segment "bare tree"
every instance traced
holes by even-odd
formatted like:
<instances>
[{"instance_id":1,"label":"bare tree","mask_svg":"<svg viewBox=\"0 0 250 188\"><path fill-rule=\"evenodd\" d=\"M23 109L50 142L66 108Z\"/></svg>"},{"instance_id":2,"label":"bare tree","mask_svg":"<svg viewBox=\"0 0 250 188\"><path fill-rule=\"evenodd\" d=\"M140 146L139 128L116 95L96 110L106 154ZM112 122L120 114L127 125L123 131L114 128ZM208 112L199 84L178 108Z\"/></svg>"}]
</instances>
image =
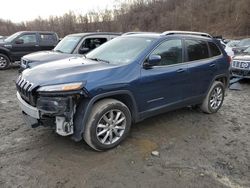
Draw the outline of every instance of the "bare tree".
<instances>
[{"instance_id":1,"label":"bare tree","mask_svg":"<svg viewBox=\"0 0 250 188\"><path fill-rule=\"evenodd\" d=\"M0 20L0 35L9 35L17 31L24 30L48 30L55 31L62 37L70 33L96 31L112 31L116 32L137 31L152 31L161 32L167 30L193 30L207 32L216 35L225 35L229 37L245 36L250 35L250 24L249 20L250 16L250 0L182 0L116 0L113 10L95 11L91 11L86 14L81 15L77 15L73 12L69 12L60 17L52 16L47 19L39 17L29 22L17 24L7 20Z\"/></svg>"}]
</instances>

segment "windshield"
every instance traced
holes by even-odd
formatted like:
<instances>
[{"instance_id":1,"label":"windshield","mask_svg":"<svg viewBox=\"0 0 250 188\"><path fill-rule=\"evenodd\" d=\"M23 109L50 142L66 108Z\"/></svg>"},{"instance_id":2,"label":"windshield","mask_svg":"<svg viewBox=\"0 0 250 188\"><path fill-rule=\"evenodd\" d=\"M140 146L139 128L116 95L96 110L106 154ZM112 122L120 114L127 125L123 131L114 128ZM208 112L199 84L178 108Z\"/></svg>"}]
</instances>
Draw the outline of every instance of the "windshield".
<instances>
[{"instance_id":1,"label":"windshield","mask_svg":"<svg viewBox=\"0 0 250 188\"><path fill-rule=\"evenodd\" d=\"M129 37L118 37L104 44L92 51L86 55L86 58L93 59L95 59L114 64L126 64L130 63L136 59L139 55L141 53L153 42L153 39L149 38Z\"/></svg>"},{"instance_id":2,"label":"windshield","mask_svg":"<svg viewBox=\"0 0 250 188\"><path fill-rule=\"evenodd\" d=\"M12 42L16 37L20 35L20 32L18 32L6 38L4 41L8 42Z\"/></svg>"},{"instance_id":3,"label":"windshield","mask_svg":"<svg viewBox=\"0 0 250 188\"><path fill-rule=\"evenodd\" d=\"M243 46L250 46L250 38L246 39L244 39L239 42L238 46L242 47Z\"/></svg>"},{"instance_id":4,"label":"windshield","mask_svg":"<svg viewBox=\"0 0 250 188\"><path fill-rule=\"evenodd\" d=\"M250 54L250 47L248 47L245 51L244 49L244 53L249 54Z\"/></svg>"},{"instance_id":5,"label":"windshield","mask_svg":"<svg viewBox=\"0 0 250 188\"><path fill-rule=\"evenodd\" d=\"M227 46L232 47L236 47L240 41L231 41L227 43Z\"/></svg>"},{"instance_id":6,"label":"windshield","mask_svg":"<svg viewBox=\"0 0 250 188\"><path fill-rule=\"evenodd\" d=\"M79 36L67 36L63 38L57 45L54 49L54 51L56 51L64 53L68 53L68 54L72 53L75 48L81 39L83 37Z\"/></svg>"}]
</instances>

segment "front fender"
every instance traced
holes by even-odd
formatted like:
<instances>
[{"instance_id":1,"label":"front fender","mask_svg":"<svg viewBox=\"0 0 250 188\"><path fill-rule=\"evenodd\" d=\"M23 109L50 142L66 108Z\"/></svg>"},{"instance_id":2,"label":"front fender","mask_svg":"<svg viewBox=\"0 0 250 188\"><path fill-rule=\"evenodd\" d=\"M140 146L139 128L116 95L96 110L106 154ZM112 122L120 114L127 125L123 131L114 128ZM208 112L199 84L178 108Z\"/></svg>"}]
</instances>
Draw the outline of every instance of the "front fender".
<instances>
[{"instance_id":1,"label":"front fender","mask_svg":"<svg viewBox=\"0 0 250 188\"><path fill-rule=\"evenodd\" d=\"M4 47L0 46L0 53L1 53L7 56L10 60L11 62L12 60L11 54L10 50Z\"/></svg>"},{"instance_id":2,"label":"front fender","mask_svg":"<svg viewBox=\"0 0 250 188\"><path fill-rule=\"evenodd\" d=\"M71 138L72 139L77 142L78 140L79 142L82 138L82 134L84 133L85 126L87 122L93 106L95 102L101 99L108 98L110 97L111 98L117 95L128 95L131 97L133 105L133 112L136 114L133 114L136 122L138 119L138 112L136 107L136 103L134 98L131 92L127 90L120 90L118 91L114 91L100 94L90 99L89 98L85 98L82 100L80 102L75 113L73 123L74 121L74 133Z\"/></svg>"}]
</instances>

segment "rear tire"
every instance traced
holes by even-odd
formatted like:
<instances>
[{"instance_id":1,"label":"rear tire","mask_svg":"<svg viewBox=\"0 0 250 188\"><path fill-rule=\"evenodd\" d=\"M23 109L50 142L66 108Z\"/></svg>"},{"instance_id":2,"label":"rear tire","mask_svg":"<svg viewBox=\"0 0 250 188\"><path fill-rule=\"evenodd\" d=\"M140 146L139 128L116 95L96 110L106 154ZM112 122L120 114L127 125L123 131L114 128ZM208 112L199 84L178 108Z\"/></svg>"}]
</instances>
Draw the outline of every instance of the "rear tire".
<instances>
[{"instance_id":1,"label":"rear tire","mask_svg":"<svg viewBox=\"0 0 250 188\"><path fill-rule=\"evenodd\" d=\"M87 144L95 150L102 151L110 149L115 147L126 138L129 132L131 125L131 115L130 111L126 105L119 101L114 99L105 99L96 103L93 107L87 123L85 129L83 137Z\"/></svg>"},{"instance_id":2,"label":"rear tire","mask_svg":"<svg viewBox=\"0 0 250 188\"><path fill-rule=\"evenodd\" d=\"M8 57L6 55L2 54L0 54L0 70L4 70L8 68L9 68L10 61Z\"/></svg>"},{"instance_id":3,"label":"rear tire","mask_svg":"<svg viewBox=\"0 0 250 188\"><path fill-rule=\"evenodd\" d=\"M212 85L208 93L201 106L200 105L201 110L205 113L211 114L212 113L216 113L221 107L224 100L225 92L225 88L224 84L218 81L215 81Z\"/></svg>"}]
</instances>

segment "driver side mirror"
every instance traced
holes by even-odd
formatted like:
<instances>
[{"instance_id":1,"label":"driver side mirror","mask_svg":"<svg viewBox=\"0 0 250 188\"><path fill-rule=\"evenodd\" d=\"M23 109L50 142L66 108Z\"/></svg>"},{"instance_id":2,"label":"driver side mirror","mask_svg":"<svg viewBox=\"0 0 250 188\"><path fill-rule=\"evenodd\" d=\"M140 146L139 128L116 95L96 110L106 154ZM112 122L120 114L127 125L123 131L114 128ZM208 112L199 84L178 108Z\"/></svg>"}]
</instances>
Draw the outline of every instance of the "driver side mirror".
<instances>
[{"instance_id":1,"label":"driver side mirror","mask_svg":"<svg viewBox=\"0 0 250 188\"><path fill-rule=\"evenodd\" d=\"M159 55L150 55L146 61L145 60L143 67L144 65L144 68L148 69L154 66L158 65L161 60L161 56Z\"/></svg>"},{"instance_id":2,"label":"driver side mirror","mask_svg":"<svg viewBox=\"0 0 250 188\"><path fill-rule=\"evenodd\" d=\"M90 51L90 49L85 47L84 48L80 48L79 50L79 54L85 54Z\"/></svg>"},{"instance_id":3,"label":"driver side mirror","mask_svg":"<svg viewBox=\"0 0 250 188\"><path fill-rule=\"evenodd\" d=\"M22 39L17 39L16 41L15 39L15 44L23 44L24 42L24 40Z\"/></svg>"}]
</instances>

